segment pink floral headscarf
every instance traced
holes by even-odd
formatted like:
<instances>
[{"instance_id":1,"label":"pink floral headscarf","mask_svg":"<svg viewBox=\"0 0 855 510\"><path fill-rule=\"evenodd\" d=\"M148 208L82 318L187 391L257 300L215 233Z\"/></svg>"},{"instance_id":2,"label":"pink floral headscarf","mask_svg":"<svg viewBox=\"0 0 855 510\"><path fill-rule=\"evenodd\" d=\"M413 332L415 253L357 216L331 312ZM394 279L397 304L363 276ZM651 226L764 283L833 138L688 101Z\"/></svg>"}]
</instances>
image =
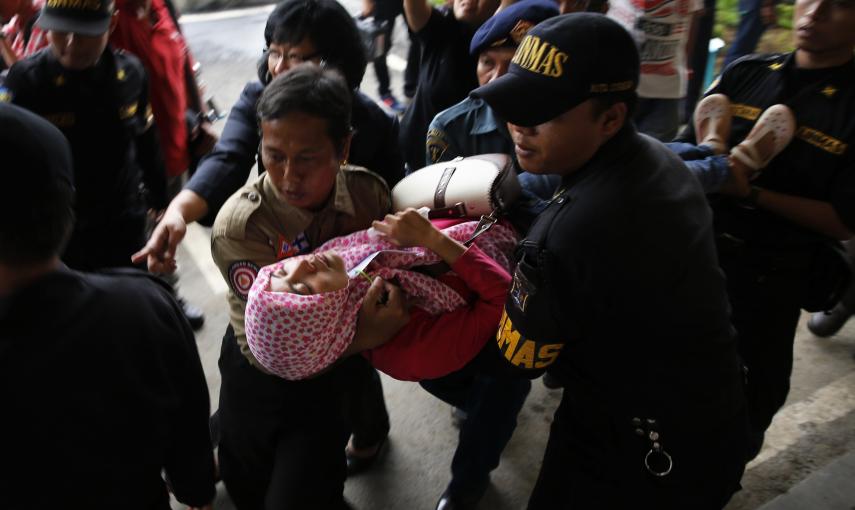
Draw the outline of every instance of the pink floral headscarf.
<instances>
[{"instance_id":1,"label":"pink floral headscarf","mask_svg":"<svg viewBox=\"0 0 855 510\"><path fill-rule=\"evenodd\" d=\"M248 345L256 360L270 373L289 380L304 379L323 370L337 360L352 342L362 301L370 285L363 276L351 277L346 288L331 292L307 295L270 291L270 276L282 265L281 261L260 269L249 293L245 317L245 328ZM466 305L466 301L455 291L437 279L406 269L441 262L437 255L423 247L399 248L368 230L329 240L314 252L336 251L344 260L348 271L373 254L378 253L364 271L372 277L379 276L385 280L396 279L412 304L435 316ZM518 240L513 230L501 224L497 224L476 239L475 244L507 270L511 268L510 256ZM462 242L470 238L478 222L464 222L442 230L452 238Z\"/></svg>"}]
</instances>

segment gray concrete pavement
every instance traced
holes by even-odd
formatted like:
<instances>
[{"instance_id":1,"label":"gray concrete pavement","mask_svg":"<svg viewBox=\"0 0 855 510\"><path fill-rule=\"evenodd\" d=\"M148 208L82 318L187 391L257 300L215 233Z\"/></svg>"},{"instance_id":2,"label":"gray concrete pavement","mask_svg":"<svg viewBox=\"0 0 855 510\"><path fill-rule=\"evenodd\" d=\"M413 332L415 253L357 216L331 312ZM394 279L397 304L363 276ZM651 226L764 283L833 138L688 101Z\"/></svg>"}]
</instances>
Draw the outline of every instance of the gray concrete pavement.
<instances>
[{"instance_id":1,"label":"gray concrete pavement","mask_svg":"<svg viewBox=\"0 0 855 510\"><path fill-rule=\"evenodd\" d=\"M849 452L814 473L781 496L762 506L760 510L799 510L806 509L849 510L855 507L855 452Z\"/></svg>"},{"instance_id":2,"label":"gray concrete pavement","mask_svg":"<svg viewBox=\"0 0 855 510\"><path fill-rule=\"evenodd\" d=\"M851 356L855 349L855 320L836 337L826 340L815 339L800 325L795 350L795 365L790 399L773 424L766 446L758 459L750 465L743 480L744 490L735 496L727 510L757 509L855 449L855 363ZM413 384L383 378L392 427L388 457L373 471L348 481L345 496L359 509L430 510L449 480L449 465L456 443L456 431L451 424L449 408ZM263 7L240 11L184 16L183 27L196 57L203 63L203 76L224 111L234 102L246 82L255 78L255 63L263 48L263 25L271 7ZM553 413L561 393L545 389L537 380L519 418L519 426L504 455L480 509L507 510L523 508L538 471ZM218 397L219 375L216 364L221 337L227 323L224 281L210 259L208 230L194 224L179 251L182 295L205 309L208 322L196 336L215 406ZM400 95L402 62L406 54L406 33L398 22L391 66L394 91ZM376 82L370 65L361 89L376 97ZM216 508L233 509L221 486ZM353 13L359 8L358 0L345 0L345 4ZM812 509L834 508L815 498ZM832 464L831 471L851 466L852 462Z\"/></svg>"}]
</instances>

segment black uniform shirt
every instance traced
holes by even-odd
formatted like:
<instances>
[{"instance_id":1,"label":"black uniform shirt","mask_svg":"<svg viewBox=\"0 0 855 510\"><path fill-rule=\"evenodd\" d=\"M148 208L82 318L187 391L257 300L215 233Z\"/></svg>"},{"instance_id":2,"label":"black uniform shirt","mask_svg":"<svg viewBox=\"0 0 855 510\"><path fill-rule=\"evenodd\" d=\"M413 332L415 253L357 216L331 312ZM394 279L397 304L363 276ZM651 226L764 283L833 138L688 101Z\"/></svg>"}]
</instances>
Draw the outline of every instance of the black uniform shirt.
<instances>
[{"instance_id":1,"label":"black uniform shirt","mask_svg":"<svg viewBox=\"0 0 855 510\"><path fill-rule=\"evenodd\" d=\"M150 128L151 113L148 98L148 86L145 71L137 58L124 52L107 49L94 67L80 71L70 71L62 67L48 47L15 65L10 69L5 85L8 100L44 117L58 127L69 140L73 155L76 193L77 227L83 229L135 207L141 208L140 184L143 179L149 194L149 207L165 208L165 172L155 131Z\"/></svg>"},{"instance_id":2,"label":"black uniform shirt","mask_svg":"<svg viewBox=\"0 0 855 510\"><path fill-rule=\"evenodd\" d=\"M513 283L492 351L524 375L536 376L553 363L565 383L565 397L582 404L579 411L603 437L600 448L617 448L609 434L632 434L631 419L638 416L655 417L669 423L672 438L689 433L691 427L703 427L731 417L742 404L740 375L723 274L719 269L713 240L711 213L698 182L676 156L655 140L637 133L628 125L602 148L586 166L565 179L553 202L535 221L519 248ZM691 423L701 413L709 413L704 424Z\"/></svg>"},{"instance_id":3,"label":"black uniform shirt","mask_svg":"<svg viewBox=\"0 0 855 510\"><path fill-rule=\"evenodd\" d=\"M796 69L794 53L779 55L754 55L738 60L726 69L721 78L707 94L721 93L730 97L733 123L729 142L732 146L744 139L763 110L776 103L786 104L794 111L797 122L797 131L791 143L764 169L753 183L761 187L783 193L829 202L849 229L855 230L855 118L855 60L838 67L819 70ZM718 196L713 203L717 230L726 232L738 238L763 245L801 245L822 239L821 235L766 211L741 207L733 200ZM680 137L686 141L694 141L694 133L689 122L689 129Z\"/></svg>"},{"instance_id":4,"label":"black uniform shirt","mask_svg":"<svg viewBox=\"0 0 855 510\"><path fill-rule=\"evenodd\" d=\"M196 172L186 186L206 200L209 212L203 222L211 224L226 200L246 183L253 165L256 161L260 142L260 129L257 122L256 106L265 86L257 80L246 85L239 99L233 107L217 144L212 152L202 160ZM399 122L385 113L369 98L356 90L353 96L351 125L355 128L350 148L349 160L352 164L366 168L380 175L391 189L403 176L403 164L397 143ZM259 158L259 171L264 172Z\"/></svg>"},{"instance_id":5,"label":"black uniform shirt","mask_svg":"<svg viewBox=\"0 0 855 510\"><path fill-rule=\"evenodd\" d=\"M169 509L169 498L160 473L165 468L177 499L192 506L203 506L214 498L213 460L208 429L209 403L207 386L192 332L178 305L162 285L144 273L128 270L109 275L79 273L64 268L47 275L9 297L0 299L0 403L4 412L0 424L0 437L4 438L0 484L4 508L97 508Z\"/></svg>"},{"instance_id":6,"label":"black uniform shirt","mask_svg":"<svg viewBox=\"0 0 855 510\"><path fill-rule=\"evenodd\" d=\"M469 54L469 45L475 29L457 20L451 10L434 8L426 25L416 34L422 49L418 88L412 103L405 114L401 124L400 144L403 149L405 163L409 166L409 173L424 167L425 143L428 126L436 114L462 100L478 85L476 73L477 59Z\"/></svg>"}]
</instances>

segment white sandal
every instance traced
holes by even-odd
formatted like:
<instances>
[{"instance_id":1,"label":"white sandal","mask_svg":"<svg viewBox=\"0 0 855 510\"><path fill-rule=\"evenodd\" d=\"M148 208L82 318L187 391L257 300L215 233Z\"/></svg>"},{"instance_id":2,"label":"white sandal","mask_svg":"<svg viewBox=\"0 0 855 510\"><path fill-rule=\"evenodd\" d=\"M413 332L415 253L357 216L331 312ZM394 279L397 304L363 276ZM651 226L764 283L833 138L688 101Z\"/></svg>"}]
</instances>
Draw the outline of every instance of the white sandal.
<instances>
[{"instance_id":1,"label":"white sandal","mask_svg":"<svg viewBox=\"0 0 855 510\"><path fill-rule=\"evenodd\" d=\"M730 155L753 170L759 170L763 168L789 144L795 134L796 120L790 108L784 105L776 104L766 109L759 118L746 138L739 144L731 150ZM763 159L759 153L756 144L768 134L773 134L773 149L767 158Z\"/></svg>"},{"instance_id":2,"label":"white sandal","mask_svg":"<svg viewBox=\"0 0 855 510\"><path fill-rule=\"evenodd\" d=\"M727 152L727 141L729 137L731 126L731 115L729 98L723 94L712 94L700 101L694 110L694 125L697 144L709 146L717 154L723 154Z\"/></svg>"}]
</instances>

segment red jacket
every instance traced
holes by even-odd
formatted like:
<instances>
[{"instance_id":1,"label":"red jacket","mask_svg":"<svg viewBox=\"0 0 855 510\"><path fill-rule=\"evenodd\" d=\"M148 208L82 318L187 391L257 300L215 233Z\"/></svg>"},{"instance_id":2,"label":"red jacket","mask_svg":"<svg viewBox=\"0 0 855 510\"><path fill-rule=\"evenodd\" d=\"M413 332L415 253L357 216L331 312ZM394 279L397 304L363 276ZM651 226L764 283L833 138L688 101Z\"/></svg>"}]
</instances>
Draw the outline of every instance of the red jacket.
<instances>
[{"instance_id":1,"label":"red jacket","mask_svg":"<svg viewBox=\"0 0 855 510\"><path fill-rule=\"evenodd\" d=\"M151 106L158 131L168 176L173 177L182 174L189 166L188 139L185 115L188 103L185 78L187 51L185 40L175 25L163 0L151 0L151 16L137 18L137 13L126 7L126 0L117 0L116 7L119 13L117 26L110 39L112 44L137 56L143 64L148 74Z\"/></svg>"},{"instance_id":2,"label":"red jacket","mask_svg":"<svg viewBox=\"0 0 855 510\"><path fill-rule=\"evenodd\" d=\"M465 307L441 315L433 316L418 308L412 309L409 323L384 345L362 353L373 366L396 379L414 381L437 378L458 370L472 360L496 333L507 294L510 287L511 278L507 271L473 244L452 266L453 273L442 274L438 279L458 292L469 304Z\"/></svg>"}]
</instances>

